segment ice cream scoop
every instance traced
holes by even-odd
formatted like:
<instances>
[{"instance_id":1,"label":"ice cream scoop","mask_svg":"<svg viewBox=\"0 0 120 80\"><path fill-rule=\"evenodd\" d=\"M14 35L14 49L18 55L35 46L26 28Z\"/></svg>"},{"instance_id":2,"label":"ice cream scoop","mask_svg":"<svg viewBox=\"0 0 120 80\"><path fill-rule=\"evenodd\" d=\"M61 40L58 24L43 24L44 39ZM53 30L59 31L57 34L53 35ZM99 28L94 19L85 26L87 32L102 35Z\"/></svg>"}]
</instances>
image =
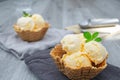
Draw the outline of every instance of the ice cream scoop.
<instances>
[{"instance_id":1,"label":"ice cream scoop","mask_svg":"<svg viewBox=\"0 0 120 80\"><path fill-rule=\"evenodd\" d=\"M81 46L82 48L82 43L83 45L85 41L85 37L84 39L83 34L68 34L70 35L66 35L61 41L62 46L63 50L64 50L69 54L74 53L72 52L82 51L81 48L82 50Z\"/></svg>"},{"instance_id":2,"label":"ice cream scoop","mask_svg":"<svg viewBox=\"0 0 120 80\"><path fill-rule=\"evenodd\" d=\"M33 18L27 17L22 17L18 19L17 22L17 26L21 28L23 30L32 30L34 28L34 24L35 25L33 20L31 19Z\"/></svg>"},{"instance_id":3,"label":"ice cream scoop","mask_svg":"<svg viewBox=\"0 0 120 80\"><path fill-rule=\"evenodd\" d=\"M32 17L33 20L36 25L37 26L42 27L40 25L44 24L45 22L42 16L38 14L33 14Z\"/></svg>"},{"instance_id":4,"label":"ice cream scoop","mask_svg":"<svg viewBox=\"0 0 120 80\"><path fill-rule=\"evenodd\" d=\"M91 61L95 63L95 65L99 64L104 61L107 57L108 53L105 48L102 44L95 41L91 41L91 42L86 43L84 47L85 47L85 51L90 59Z\"/></svg>"},{"instance_id":5,"label":"ice cream scoop","mask_svg":"<svg viewBox=\"0 0 120 80\"><path fill-rule=\"evenodd\" d=\"M87 67L90 66L88 67L92 66L90 61L88 57L86 56L87 55L81 52L77 52L75 53L70 55L66 54L63 56L62 60L64 61L65 65L70 67L75 68Z\"/></svg>"}]
</instances>

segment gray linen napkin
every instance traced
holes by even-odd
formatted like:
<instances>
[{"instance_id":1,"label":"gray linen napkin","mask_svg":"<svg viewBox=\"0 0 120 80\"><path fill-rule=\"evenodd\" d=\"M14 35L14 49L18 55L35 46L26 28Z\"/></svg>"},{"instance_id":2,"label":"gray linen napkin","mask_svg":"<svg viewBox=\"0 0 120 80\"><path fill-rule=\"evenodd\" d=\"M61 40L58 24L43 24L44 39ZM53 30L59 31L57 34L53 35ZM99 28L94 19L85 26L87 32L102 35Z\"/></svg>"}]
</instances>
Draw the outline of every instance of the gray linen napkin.
<instances>
[{"instance_id":1,"label":"gray linen napkin","mask_svg":"<svg viewBox=\"0 0 120 80\"><path fill-rule=\"evenodd\" d=\"M42 79L43 80L69 80L68 78L59 71L58 72L58 68L57 68L49 54L51 49L47 49L49 50L43 50L39 52L37 52L33 55L34 54L28 55L30 54L25 54L25 62L28 67L35 75L39 77L40 80ZM110 64L108 64L107 68L104 70L94 78L91 80L120 80L120 68L117 67Z\"/></svg>"},{"instance_id":2,"label":"gray linen napkin","mask_svg":"<svg viewBox=\"0 0 120 80\"><path fill-rule=\"evenodd\" d=\"M14 32L12 32L0 33L0 48L8 52L13 54L14 55L18 58L21 59L23 59L24 54L28 53L31 54L35 53L36 51L39 52L39 50L44 50L54 46L55 44L59 43L63 36L65 36L67 34L72 33L72 32L64 30L57 29L53 28L52 28L48 29L48 30L46 34L42 40L34 42L29 42L21 40L21 38Z\"/></svg>"}]
</instances>

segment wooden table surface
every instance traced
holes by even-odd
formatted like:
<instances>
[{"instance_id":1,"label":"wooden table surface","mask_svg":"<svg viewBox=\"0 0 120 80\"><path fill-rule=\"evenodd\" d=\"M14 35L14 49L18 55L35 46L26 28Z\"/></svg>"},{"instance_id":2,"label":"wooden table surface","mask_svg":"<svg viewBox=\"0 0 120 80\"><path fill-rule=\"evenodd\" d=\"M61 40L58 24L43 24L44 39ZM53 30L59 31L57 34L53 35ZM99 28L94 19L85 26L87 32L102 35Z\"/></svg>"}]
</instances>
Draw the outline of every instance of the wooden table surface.
<instances>
[{"instance_id":1,"label":"wooden table surface","mask_svg":"<svg viewBox=\"0 0 120 80\"><path fill-rule=\"evenodd\" d=\"M119 11L120 5L120 0L34 0L32 4L32 11L29 12L33 13L37 13L42 14L45 19L46 20L50 23L52 27L61 28L61 29L67 26L68 26L80 23L80 22L88 19L89 18L119 18L120 20L120 9ZM0 80L39 80L36 76L31 73L25 64L24 61L21 61L17 59L11 54L4 51L0 49ZM18 0L0 0L0 33L9 30L7 29L11 29L12 31L12 26L16 21L19 16L20 18L20 14L19 11L16 11L16 8L21 7L15 2ZM106 47L109 53L109 55L108 62L119 67L120 67L120 37L119 35L107 40L104 44Z\"/></svg>"}]
</instances>

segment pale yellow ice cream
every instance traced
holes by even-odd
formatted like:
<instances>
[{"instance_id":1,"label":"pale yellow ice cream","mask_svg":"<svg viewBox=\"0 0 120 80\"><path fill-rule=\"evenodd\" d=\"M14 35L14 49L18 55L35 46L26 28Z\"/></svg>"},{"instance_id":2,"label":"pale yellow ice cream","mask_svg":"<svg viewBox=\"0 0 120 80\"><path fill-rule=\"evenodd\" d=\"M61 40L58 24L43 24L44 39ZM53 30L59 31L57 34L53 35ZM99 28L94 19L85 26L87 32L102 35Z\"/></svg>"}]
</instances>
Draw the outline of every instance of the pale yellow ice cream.
<instances>
[{"instance_id":1,"label":"pale yellow ice cream","mask_svg":"<svg viewBox=\"0 0 120 80\"><path fill-rule=\"evenodd\" d=\"M90 61L88 57L86 56L87 55L81 52L77 52L75 53L70 55L66 54L63 56L62 60L63 60L65 65L70 67L75 68L88 67L92 66Z\"/></svg>"},{"instance_id":2,"label":"pale yellow ice cream","mask_svg":"<svg viewBox=\"0 0 120 80\"><path fill-rule=\"evenodd\" d=\"M84 40L83 34L68 34L70 35L66 35L61 41L62 46L63 50L64 50L69 54L73 53L74 52L82 51L82 47L84 46L85 38Z\"/></svg>"},{"instance_id":3,"label":"pale yellow ice cream","mask_svg":"<svg viewBox=\"0 0 120 80\"><path fill-rule=\"evenodd\" d=\"M18 19L17 22L17 26L21 28L23 30L32 30L34 28L34 24L35 25L33 20L31 19L33 18L27 17L22 17Z\"/></svg>"},{"instance_id":4,"label":"pale yellow ice cream","mask_svg":"<svg viewBox=\"0 0 120 80\"><path fill-rule=\"evenodd\" d=\"M62 59L66 65L70 66L71 67L77 68L91 66L92 61L94 64L95 62L95 65L102 63L107 57L108 53L105 48L101 43L95 41L91 41L86 43L83 34L68 34L70 35L66 35L61 41L62 47L62 49L66 51L66 54L63 55Z\"/></svg>"},{"instance_id":5,"label":"pale yellow ice cream","mask_svg":"<svg viewBox=\"0 0 120 80\"><path fill-rule=\"evenodd\" d=\"M36 26L41 27L42 27L41 24L42 26L45 22L42 16L38 14L34 14L33 13L32 18Z\"/></svg>"},{"instance_id":6,"label":"pale yellow ice cream","mask_svg":"<svg viewBox=\"0 0 120 80\"><path fill-rule=\"evenodd\" d=\"M45 23L45 22L42 16L38 14L34 14L30 17L22 17L17 20L17 26L21 28L23 30L32 30L42 27L44 27Z\"/></svg>"},{"instance_id":7,"label":"pale yellow ice cream","mask_svg":"<svg viewBox=\"0 0 120 80\"><path fill-rule=\"evenodd\" d=\"M85 50L88 55L88 57L89 57L91 61L95 63L95 65L100 64L102 62L104 61L102 60L105 60L108 54L108 53L105 48L102 44L95 41L92 41L85 44Z\"/></svg>"}]
</instances>

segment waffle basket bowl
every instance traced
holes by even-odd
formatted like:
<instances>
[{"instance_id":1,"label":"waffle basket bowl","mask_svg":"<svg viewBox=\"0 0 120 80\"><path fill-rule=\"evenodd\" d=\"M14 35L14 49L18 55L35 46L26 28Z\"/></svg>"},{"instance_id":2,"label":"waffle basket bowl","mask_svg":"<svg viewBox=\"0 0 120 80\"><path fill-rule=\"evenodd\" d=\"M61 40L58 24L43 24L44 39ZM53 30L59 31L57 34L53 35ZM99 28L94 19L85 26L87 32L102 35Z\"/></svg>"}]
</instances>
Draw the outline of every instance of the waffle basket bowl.
<instances>
[{"instance_id":1,"label":"waffle basket bowl","mask_svg":"<svg viewBox=\"0 0 120 80\"><path fill-rule=\"evenodd\" d=\"M22 40L30 42L41 40L45 35L49 27L49 25L50 24L46 23L45 24L41 26L44 26L40 29L31 31L32 30L21 30L20 27L19 27L16 25L14 25L14 29L18 35L20 37L21 37Z\"/></svg>"},{"instance_id":2,"label":"waffle basket bowl","mask_svg":"<svg viewBox=\"0 0 120 80\"><path fill-rule=\"evenodd\" d=\"M92 63L92 67L82 67L78 69L75 69L74 67L74 69L68 66L66 66L62 60L62 56L67 53L63 50L62 51L62 46L63 45L59 44L55 46L50 53L51 56L55 62L59 70L60 71L66 75L70 80L89 80L93 78L98 74L104 69L107 67L106 60L103 61L103 62L98 65L94 65L94 63Z\"/></svg>"}]
</instances>

